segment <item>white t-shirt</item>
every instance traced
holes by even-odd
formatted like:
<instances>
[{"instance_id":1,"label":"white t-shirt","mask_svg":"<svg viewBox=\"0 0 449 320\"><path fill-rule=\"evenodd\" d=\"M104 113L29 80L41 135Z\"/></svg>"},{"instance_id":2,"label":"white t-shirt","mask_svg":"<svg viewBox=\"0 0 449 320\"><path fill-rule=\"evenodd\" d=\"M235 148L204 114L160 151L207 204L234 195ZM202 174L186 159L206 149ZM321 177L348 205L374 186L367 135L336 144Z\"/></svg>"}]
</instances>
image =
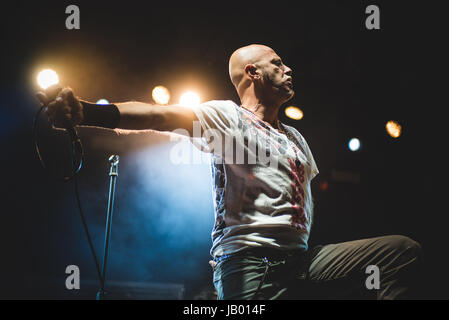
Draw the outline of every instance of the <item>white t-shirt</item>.
<instances>
[{"instance_id":1,"label":"white t-shirt","mask_svg":"<svg viewBox=\"0 0 449 320\"><path fill-rule=\"evenodd\" d=\"M233 253L250 247L269 247L283 250L296 249L306 250L312 221L312 200L310 181L319 173L309 147L300 133L292 127L284 125L284 130L289 132L293 142L285 135L259 119L251 112L230 101L209 101L193 108L204 133L203 137L191 139L192 143L203 151L211 153L212 157L211 165L214 195L215 224L212 233L212 242L211 255L215 257Z\"/></svg>"}]
</instances>

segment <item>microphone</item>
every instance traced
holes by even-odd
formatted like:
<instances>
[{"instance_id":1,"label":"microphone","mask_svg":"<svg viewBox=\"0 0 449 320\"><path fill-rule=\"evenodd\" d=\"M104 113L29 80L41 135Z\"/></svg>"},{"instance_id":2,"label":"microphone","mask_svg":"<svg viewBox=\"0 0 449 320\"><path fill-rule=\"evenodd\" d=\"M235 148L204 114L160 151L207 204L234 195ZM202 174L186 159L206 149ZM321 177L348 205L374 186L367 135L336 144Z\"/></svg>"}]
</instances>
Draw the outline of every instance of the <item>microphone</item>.
<instances>
[{"instance_id":1,"label":"microphone","mask_svg":"<svg viewBox=\"0 0 449 320\"><path fill-rule=\"evenodd\" d=\"M64 128L68 134L70 138L72 146L72 153L73 169L76 175L81 169L83 164L84 153L84 150L82 146L81 140L75 127L71 121L72 120L66 119L64 121ZM75 160L74 158L77 153L80 155L80 160L79 164L77 168L75 168Z\"/></svg>"}]
</instances>

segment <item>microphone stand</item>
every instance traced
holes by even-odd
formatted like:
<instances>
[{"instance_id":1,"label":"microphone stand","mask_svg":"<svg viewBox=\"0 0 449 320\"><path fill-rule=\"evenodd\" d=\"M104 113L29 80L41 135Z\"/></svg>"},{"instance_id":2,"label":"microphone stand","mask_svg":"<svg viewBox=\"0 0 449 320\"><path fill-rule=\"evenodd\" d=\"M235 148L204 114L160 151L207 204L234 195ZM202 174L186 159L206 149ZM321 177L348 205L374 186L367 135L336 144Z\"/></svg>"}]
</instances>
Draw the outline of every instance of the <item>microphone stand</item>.
<instances>
[{"instance_id":1,"label":"microphone stand","mask_svg":"<svg viewBox=\"0 0 449 320\"><path fill-rule=\"evenodd\" d=\"M96 300L105 300L105 288L106 270L107 262L109 247L109 242L110 238L112 221L114 201L115 195L115 187L118 174L119 155L112 155L109 159L111 166L109 175L110 177L110 183L108 204L107 213L106 226L104 247L104 251L102 273L102 278L100 291L97 294Z\"/></svg>"},{"instance_id":2,"label":"microphone stand","mask_svg":"<svg viewBox=\"0 0 449 320\"><path fill-rule=\"evenodd\" d=\"M103 273L101 273L98 261L89 232L82 208L78 189L77 176L81 169L83 164L84 152L82 144L76 130L70 121L66 121L63 126L66 130L70 138L72 150L71 151L73 171L70 176L66 176L62 179L65 181L74 180L76 197L80 215L90 248L95 263L98 276L100 282L101 288L96 297L97 300L103 300L105 296L104 286L109 245L114 201L116 180L118 176L119 155L113 155L108 159L111 164L110 174L110 183L108 207L107 216L105 238L103 264ZM41 113L46 111L48 104L41 104L40 108L35 115L33 119L33 137L35 149L40 162L44 169L48 169L48 168L42 156L38 141L38 120ZM75 165L75 157L77 153L81 156L77 168Z\"/></svg>"}]
</instances>

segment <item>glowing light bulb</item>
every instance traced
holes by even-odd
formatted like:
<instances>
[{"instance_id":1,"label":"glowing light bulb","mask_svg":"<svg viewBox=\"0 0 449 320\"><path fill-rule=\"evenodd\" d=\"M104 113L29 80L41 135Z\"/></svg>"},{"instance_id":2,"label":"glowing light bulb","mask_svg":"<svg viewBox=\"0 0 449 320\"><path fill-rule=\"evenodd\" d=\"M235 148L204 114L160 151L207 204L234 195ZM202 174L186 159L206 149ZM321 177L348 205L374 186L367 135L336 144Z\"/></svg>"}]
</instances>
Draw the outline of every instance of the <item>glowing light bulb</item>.
<instances>
[{"instance_id":1,"label":"glowing light bulb","mask_svg":"<svg viewBox=\"0 0 449 320\"><path fill-rule=\"evenodd\" d=\"M108 105L109 103L109 101L105 99L101 99L97 101L96 104L101 105Z\"/></svg>"},{"instance_id":2,"label":"glowing light bulb","mask_svg":"<svg viewBox=\"0 0 449 320\"><path fill-rule=\"evenodd\" d=\"M285 109L285 114L290 118L296 120L301 120L304 116L303 111L297 107L293 106L290 106Z\"/></svg>"},{"instance_id":3,"label":"glowing light bulb","mask_svg":"<svg viewBox=\"0 0 449 320\"><path fill-rule=\"evenodd\" d=\"M40 87L45 90L46 89L51 86L59 83L59 78L56 72L50 69L45 69L38 74L37 81Z\"/></svg>"},{"instance_id":4,"label":"glowing light bulb","mask_svg":"<svg viewBox=\"0 0 449 320\"><path fill-rule=\"evenodd\" d=\"M180 105L187 107L189 107L196 106L200 104L200 98L198 94L194 92L190 91L188 91L183 94L180 99Z\"/></svg>"},{"instance_id":5,"label":"glowing light bulb","mask_svg":"<svg viewBox=\"0 0 449 320\"><path fill-rule=\"evenodd\" d=\"M359 150L361 146L360 140L356 138L351 138L348 144L349 149L354 152Z\"/></svg>"},{"instance_id":6,"label":"glowing light bulb","mask_svg":"<svg viewBox=\"0 0 449 320\"><path fill-rule=\"evenodd\" d=\"M386 125L386 130L389 135L394 138L398 138L401 135L402 131L402 126L398 123L394 121L388 121Z\"/></svg>"},{"instance_id":7,"label":"glowing light bulb","mask_svg":"<svg viewBox=\"0 0 449 320\"><path fill-rule=\"evenodd\" d=\"M162 86L157 86L153 89L152 93L152 97L153 99L157 104L164 105L168 104L168 103L170 99L170 93L168 89L166 87Z\"/></svg>"}]
</instances>

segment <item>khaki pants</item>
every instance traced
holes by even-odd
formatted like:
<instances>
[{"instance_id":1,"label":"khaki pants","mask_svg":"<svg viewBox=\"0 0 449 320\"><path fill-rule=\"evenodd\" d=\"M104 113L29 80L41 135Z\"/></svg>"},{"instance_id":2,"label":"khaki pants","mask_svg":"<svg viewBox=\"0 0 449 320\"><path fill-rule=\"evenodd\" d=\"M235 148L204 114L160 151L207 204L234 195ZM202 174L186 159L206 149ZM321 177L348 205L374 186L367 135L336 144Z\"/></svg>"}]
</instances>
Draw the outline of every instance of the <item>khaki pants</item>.
<instances>
[{"instance_id":1,"label":"khaki pants","mask_svg":"<svg viewBox=\"0 0 449 320\"><path fill-rule=\"evenodd\" d=\"M364 299L368 298L387 299L404 299L416 297L412 289L417 289L420 281L419 266L421 249L419 244L407 237L394 235L320 246L314 248L305 253L297 252L286 252L270 249L245 250L219 262L214 269L214 283L219 299L236 299L240 300L259 299ZM366 274L366 268L371 265L378 266L380 273L380 288L369 290L365 283L371 273Z\"/></svg>"}]
</instances>

